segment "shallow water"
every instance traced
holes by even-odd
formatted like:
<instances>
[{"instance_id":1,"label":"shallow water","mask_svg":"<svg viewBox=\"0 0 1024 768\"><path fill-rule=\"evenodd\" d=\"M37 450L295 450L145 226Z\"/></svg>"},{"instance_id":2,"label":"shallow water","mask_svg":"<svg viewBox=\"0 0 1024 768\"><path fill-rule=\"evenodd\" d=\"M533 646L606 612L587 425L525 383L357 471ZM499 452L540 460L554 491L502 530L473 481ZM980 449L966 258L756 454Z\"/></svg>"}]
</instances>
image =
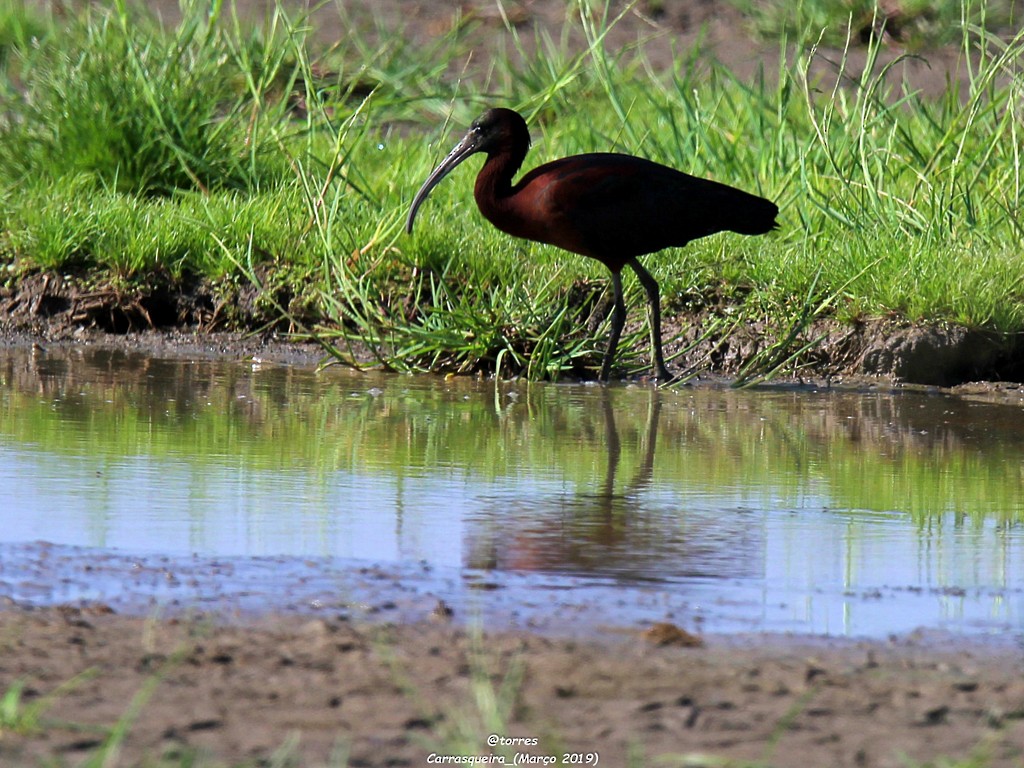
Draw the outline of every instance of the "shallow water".
<instances>
[{"instance_id":1,"label":"shallow water","mask_svg":"<svg viewBox=\"0 0 1024 768\"><path fill-rule=\"evenodd\" d=\"M778 631L875 637L923 628L969 633L1021 633L1024 622L1024 408L919 393L681 389L477 382L207 360L171 360L84 348L0 351L0 594L34 604L91 598L143 608L166 603L246 610L386 608L415 617L442 600L462 615L519 626L634 626L659 619L710 632Z\"/></svg>"}]
</instances>

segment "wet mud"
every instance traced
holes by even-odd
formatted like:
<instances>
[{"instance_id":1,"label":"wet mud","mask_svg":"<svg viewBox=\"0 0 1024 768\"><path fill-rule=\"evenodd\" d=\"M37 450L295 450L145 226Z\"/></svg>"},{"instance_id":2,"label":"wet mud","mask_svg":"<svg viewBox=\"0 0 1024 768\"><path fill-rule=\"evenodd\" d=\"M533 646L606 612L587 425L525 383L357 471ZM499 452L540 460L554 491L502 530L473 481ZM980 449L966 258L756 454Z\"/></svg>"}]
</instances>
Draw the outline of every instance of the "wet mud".
<instances>
[{"instance_id":1,"label":"wet mud","mask_svg":"<svg viewBox=\"0 0 1024 768\"><path fill-rule=\"evenodd\" d=\"M1024 756L1024 680L1019 649L1000 645L967 645L948 638L904 638L884 644L764 636L705 640L698 648L671 639L675 635L628 632L602 639L575 640L511 631L477 634L449 623L444 614L413 624L361 623L342 616L308 617L270 615L242 622L220 614L161 619L117 615L104 606L27 609L8 606L0 612L0 681L22 681L24 701L33 703L60 690L46 706L41 728L0 734L0 755L5 765L34 765L56 759L72 765L101 746L106 728L128 713L133 698L146 691L117 765L136 765L146 754L203 755L232 763L250 759L261 765L288 743L297 765L325 766L332 755L347 755L347 766L421 766L439 754L530 756L597 755L602 765L662 764L712 765L723 759L773 765L902 766L948 757L984 756L990 766L1019 765ZM484 690L497 696L498 721L485 721L478 706ZM487 734L526 741L514 748L490 747Z\"/></svg>"}]
</instances>

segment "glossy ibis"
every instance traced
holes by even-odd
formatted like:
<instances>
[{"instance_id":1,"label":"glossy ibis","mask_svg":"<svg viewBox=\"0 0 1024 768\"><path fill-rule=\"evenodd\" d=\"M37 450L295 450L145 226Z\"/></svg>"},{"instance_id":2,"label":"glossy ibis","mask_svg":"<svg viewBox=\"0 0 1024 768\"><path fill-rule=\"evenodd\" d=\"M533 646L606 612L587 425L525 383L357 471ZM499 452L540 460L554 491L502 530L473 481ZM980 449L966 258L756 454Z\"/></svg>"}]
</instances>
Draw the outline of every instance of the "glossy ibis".
<instances>
[{"instance_id":1,"label":"glossy ibis","mask_svg":"<svg viewBox=\"0 0 1024 768\"><path fill-rule=\"evenodd\" d=\"M620 270L628 264L638 276L649 300L652 364L655 374L661 381L671 379L662 354L658 283L636 258L672 246L683 246L692 240L726 230L749 235L763 234L775 228L778 209L773 202L717 182L691 176L642 158L614 153L582 154L546 163L525 174L514 186L511 181L525 159L531 140L525 120L513 110L497 108L488 110L473 122L466 135L429 176L413 199L405 229L411 234L417 210L433 188L460 163L478 151L488 155L475 181L474 195L480 211L495 227L511 235L549 244L601 261L611 271L614 301L610 335L601 370L601 380L607 382L626 315Z\"/></svg>"}]
</instances>

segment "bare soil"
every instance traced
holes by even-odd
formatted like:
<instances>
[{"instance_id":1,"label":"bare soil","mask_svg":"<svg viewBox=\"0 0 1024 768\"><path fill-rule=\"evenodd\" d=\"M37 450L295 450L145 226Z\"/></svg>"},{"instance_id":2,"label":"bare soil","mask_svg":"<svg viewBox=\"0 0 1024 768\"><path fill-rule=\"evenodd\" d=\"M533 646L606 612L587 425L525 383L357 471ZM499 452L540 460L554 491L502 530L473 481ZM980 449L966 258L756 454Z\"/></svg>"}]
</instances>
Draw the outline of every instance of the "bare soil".
<instances>
[{"instance_id":1,"label":"bare soil","mask_svg":"<svg viewBox=\"0 0 1024 768\"><path fill-rule=\"evenodd\" d=\"M348 766L426 766L434 755L456 753L483 756L503 753L485 742L488 734L537 740L503 751L535 756L598 755L600 765L625 766L631 756L643 756L644 764L717 765L722 758L784 766L899 766L924 764L941 757L986 757L992 767L1024 763L1024 680L1020 650L1003 646L929 643L911 638L885 643L860 643L777 637L709 640L694 648L688 635L667 629L581 641L510 632L487 633L480 642L442 618L409 625L354 625L348 621L269 616L241 626L216 615L163 621L115 615L95 607L0 611L0 682L25 681L25 702L37 702L77 675L87 674L52 700L39 727L27 733L0 732L2 765L36 765L55 758L71 765L100 748L106 728L133 710L130 703L152 681L157 685L137 713L117 765L134 765L146 755L199 753L228 761L266 761L291 738L298 765L324 765L340 749L348 754ZM481 689L495 692L505 713L500 725L480 721Z\"/></svg>"},{"instance_id":2,"label":"bare soil","mask_svg":"<svg viewBox=\"0 0 1024 768\"><path fill-rule=\"evenodd\" d=\"M296 765L320 766L340 749L350 766L422 766L451 750L445 738L476 722L482 682L506 690L504 726L479 725L464 746L468 754L590 755L602 765L621 766L640 755L644 764L717 765L720 758L783 766L898 766L981 755L993 766L1024 766L1024 655L1016 644L905 636L888 642L859 642L776 636L695 639L668 626L644 634L614 630L586 639L503 631L487 632L479 643L440 609L433 618L397 626L280 614L244 619L225 613L161 619L117 614L105 606L33 608L0 604L0 696L21 680L23 706L46 703L37 727L11 728L0 707L0 766L74 765L98 749L108 728L128 714L132 725L119 757L105 765L139 765L145 755L202 753L222 761L269 765L277 749L294 737ZM40 275L0 294L1 343L99 343L162 353L231 356L265 354L306 363L320 356L316 345L289 345L271 337L220 332L218 296L199 285L175 294L86 290L54 276ZM816 373L830 377L861 373L939 385L1014 376L1019 367L1016 352L999 340L951 328L915 328L882 321L853 328L829 328ZM707 50L743 72L753 72L775 49L752 44L740 14L719 0L665 0L637 5L616 30L613 44L626 45L646 36L651 61L665 64L705 29ZM500 21L490 3L381 0L346 4L351 15L374 13L394 33L425 41L462 14L476 16L481 58L489 45L508 43ZM525 0L504 6L522 28L545 25L558 30L569 6L562 0ZM912 73L925 88L945 88L951 53L938 51ZM756 328L719 352L723 372L759 343ZM320 14L317 36L328 42L347 32L330 3ZM492 730L499 737L538 739L503 752L482 738ZM158 683L137 710L130 704L152 681ZM240 3L262 13L263 2Z\"/></svg>"}]
</instances>

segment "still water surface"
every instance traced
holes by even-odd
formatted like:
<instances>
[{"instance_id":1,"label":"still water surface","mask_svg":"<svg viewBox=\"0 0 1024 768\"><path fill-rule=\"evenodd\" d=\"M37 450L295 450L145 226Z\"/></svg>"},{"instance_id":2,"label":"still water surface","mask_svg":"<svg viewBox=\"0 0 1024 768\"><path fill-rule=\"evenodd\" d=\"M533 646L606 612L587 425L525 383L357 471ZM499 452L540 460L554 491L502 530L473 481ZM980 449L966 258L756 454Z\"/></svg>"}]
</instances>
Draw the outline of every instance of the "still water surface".
<instances>
[{"instance_id":1,"label":"still water surface","mask_svg":"<svg viewBox=\"0 0 1024 768\"><path fill-rule=\"evenodd\" d=\"M270 609L288 579L307 585L303 598L344 581L342 574L372 563L412 590L458 602L473 584L474 609L486 615L491 601L506 622L535 622L553 603L587 621L628 626L662 618L707 631L789 631L876 637L920 628L1009 635L1024 633L1024 408L934 395L821 391L743 391L478 382L207 360L169 360L86 348L0 351L0 595L36 602L113 598L130 588L160 598L166 588L82 568L81 559L165 556L199 570L212 563L218 591L236 584ZM55 551L76 567L33 571L33 562ZM194 600L210 587L196 578ZM175 599L191 599L179 583Z\"/></svg>"}]
</instances>

